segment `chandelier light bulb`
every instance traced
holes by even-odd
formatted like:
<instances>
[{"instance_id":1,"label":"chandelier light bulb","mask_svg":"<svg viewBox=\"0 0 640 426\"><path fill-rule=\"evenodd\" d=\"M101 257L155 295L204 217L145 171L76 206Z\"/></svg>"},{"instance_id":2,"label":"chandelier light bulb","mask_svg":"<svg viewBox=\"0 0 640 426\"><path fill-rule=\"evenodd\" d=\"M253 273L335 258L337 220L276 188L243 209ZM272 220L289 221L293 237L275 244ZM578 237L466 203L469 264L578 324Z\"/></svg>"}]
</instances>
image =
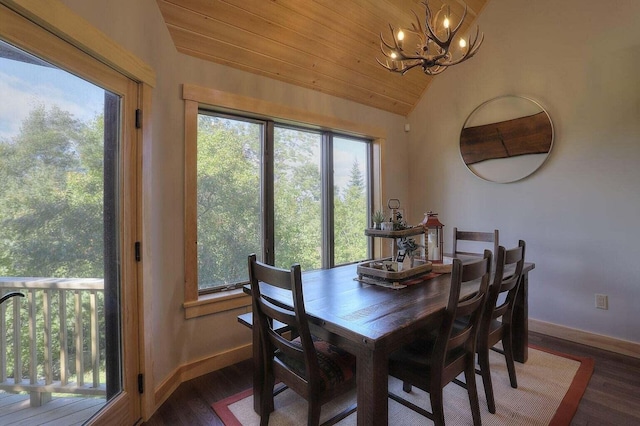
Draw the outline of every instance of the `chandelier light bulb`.
<instances>
[{"instance_id":1,"label":"chandelier light bulb","mask_svg":"<svg viewBox=\"0 0 640 426\"><path fill-rule=\"evenodd\" d=\"M467 44L465 39L463 38L461 38L459 42L459 46L462 48L465 48Z\"/></svg>"},{"instance_id":2,"label":"chandelier light bulb","mask_svg":"<svg viewBox=\"0 0 640 426\"><path fill-rule=\"evenodd\" d=\"M444 28L448 29L450 25L450 22L448 18L446 17L445 16L443 23Z\"/></svg>"},{"instance_id":3,"label":"chandelier light bulb","mask_svg":"<svg viewBox=\"0 0 640 426\"><path fill-rule=\"evenodd\" d=\"M397 54L395 52L391 52L391 59L395 59L397 58Z\"/></svg>"},{"instance_id":4,"label":"chandelier light bulb","mask_svg":"<svg viewBox=\"0 0 640 426\"><path fill-rule=\"evenodd\" d=\"M404 32L401 30L399 30L397 34L397 39L398 41L402 41L404 38Z\"/></svg>"}]
</instances>

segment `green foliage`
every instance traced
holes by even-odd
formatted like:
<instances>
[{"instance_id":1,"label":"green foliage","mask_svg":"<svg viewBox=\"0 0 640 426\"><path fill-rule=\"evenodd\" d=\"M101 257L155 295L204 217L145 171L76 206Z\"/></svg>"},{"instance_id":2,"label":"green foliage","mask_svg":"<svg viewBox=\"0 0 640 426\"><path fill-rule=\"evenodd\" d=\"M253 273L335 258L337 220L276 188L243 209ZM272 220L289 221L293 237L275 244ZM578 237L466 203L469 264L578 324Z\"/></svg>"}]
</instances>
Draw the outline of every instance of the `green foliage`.
<instances>
[{"instance_id":1,"label":"green foliage","mask_svg":"<svg viewBox=\"0 0 640 426\"><path fill-rule=\"evenodd\" d=\"M335 264L342 264L367 259L367 240L364 236L363 230L368 227L366 186L357 160L355 160L351 170L350 180L346 188L342 191L336 188L334 207L335 248L334 252Z\"/></svg>"},{"instance_id":2,"label":"green foliage","mask_svg":"<svg viewBox=\"0 0 640 426\"><path fill-rule=\"evenodd\" d=\"M198 142L198 217L199 287L220 286L247 279L246 255L253 252L261 253L261 230L260 128L258 124L200 114ZM321 134L276 126L274 134L274 201L275 265L287 269L292 263L300 263L304 271L322 267L322 211ZM362 232L367 226L367 197L365 179L356 160L352 167L348 184L344 189L336 188L334 198L335 260L339 264L367 258L367 241Z\"/></svg>"},{"instance_id":3,"label":"green foliage","mask_svg":"<svg viewBox=\"0 0 640 426\"><path fill-rule=\"evenodd\" d=\"M0 225L2 229L0 240L0 275L56 277L103 277L103 212L102 117L90 123L83 123L73 118L71 114L54 107L48 110L40 106L34 109L23 123L19 135L13 140L0 142Z\"/></svg>"},{"instance_id":4,"label":"green foliage","mask_svg":"<svg viewBox=\"0 0 640 426\"><path fill-rule=\"evenodd\" d=\"M261 253L260 192L260 177L261 163L259 126L253 124L204 115L200 115L198 130L198 153L197 164L198 192L197 208L198 220L198 259L199 287L203 288L233 283L247 279L246 256L252 252Z\"/></svg>"},{"instance_id":5,"label":"green foliage","mask_svg":"<svg viewBox=\"0 0 640 426\"><path fill-rule=\"evenodd\" d=\"M384 214L382 210L377 210L372 216L372 222L379 224L383 222L384 222L385 218Z\"/></svg>"},{"instance_id":6,"label":"green foliage","mask_svg":"<svg viewBox=\"0 0 640 426\"><path fill-rule=\"evenodd\" d=\"M22 124L20 132L15 138L0 141L0 275L21 277L100 278L104 276L103 219L104 168L103 117L99 116L89 122L82 122L57 107L36 106ZM60 349L63 344L69 349L69 367L72 374L75 368L75 344L73 340L76 313L74 298L70 297L66 300L67 322L62 326L67 328L67 341L60 343L59 335L61 303L60 292L54 291L51 296L53 377L55 381L60 375ZM36 291L34 296L37 309L35 324L37 346L38 376L43 377L44 353L44 336L43 291ZM23 308L20 312L20 357L23 363L23 377L27 377L30 367L29 309ZM7 361L10 366L15 365L14 338L14 326L16 318L7 310ZM90 309L88 292L82 292L80 312L84 335L90 336ZM99 292L97 304L100 334L101 359L105 360L104 311L103 295ZM90 339L84 339L83 352L89 350Z\"/></svg>"},{"instance_id":7,"label":"green foliage","mask_svg":"<svg viewBox=\"0 0 640 426\"><path fill-rule=\"evenodd\" d=\"M318 134L289 129L277 128L275 134L274 194L275 212L275 265L287 269L294 263L300 263L302 270L317 269L321 268L322 226L321 220L322 214L321 208L322 194L319 151L320 147L320 138Z\"/></svg>"}]
</instances>

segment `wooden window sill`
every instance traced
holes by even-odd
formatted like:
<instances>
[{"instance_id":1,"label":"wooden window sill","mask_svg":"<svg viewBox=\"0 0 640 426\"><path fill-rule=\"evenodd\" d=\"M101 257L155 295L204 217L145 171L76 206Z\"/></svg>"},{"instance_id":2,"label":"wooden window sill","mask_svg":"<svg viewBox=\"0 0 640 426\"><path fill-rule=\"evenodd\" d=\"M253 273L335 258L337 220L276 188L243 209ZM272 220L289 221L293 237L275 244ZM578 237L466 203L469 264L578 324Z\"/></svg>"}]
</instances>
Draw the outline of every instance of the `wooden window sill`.
<instances>
[{"instance_id":1,"label":"wooden window sill","mask_svg":"<svg viewBox=\"0 0 640 426\"><path fill-rule=\"evenodd\" d=\"M222 292L203 295L199 296L198 300L185 302L183 306L185 310L185 319L189 319L198 317L222 312L249 306L251 305L251 298L243 292L242 288Z\"/></svg>"}]
</instances>

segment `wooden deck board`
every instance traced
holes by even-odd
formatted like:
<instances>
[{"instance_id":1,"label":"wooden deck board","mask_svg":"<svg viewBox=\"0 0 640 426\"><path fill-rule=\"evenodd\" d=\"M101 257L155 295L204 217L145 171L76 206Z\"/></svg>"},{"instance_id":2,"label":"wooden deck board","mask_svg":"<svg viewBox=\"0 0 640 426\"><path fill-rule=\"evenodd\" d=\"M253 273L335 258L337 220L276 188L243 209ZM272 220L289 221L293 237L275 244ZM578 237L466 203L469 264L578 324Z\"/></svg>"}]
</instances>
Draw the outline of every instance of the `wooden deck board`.
<instances>
[{"instance_id":1,"label":"wooden deck board","mask_svg":"<svg viewBox=\"0 0 640 426\"><path fill-rule=\"evenodd\" d=\"M4 392L0 392L0 424L22 425L26 426L47 425L58 425L63 424L67 425L82 424L104 406L105 402L105 398L67 397L59 397L53 396L52 400L39 407L30 407L30 399L28 394L13 394Z\"/></svg>"}]
</instances>

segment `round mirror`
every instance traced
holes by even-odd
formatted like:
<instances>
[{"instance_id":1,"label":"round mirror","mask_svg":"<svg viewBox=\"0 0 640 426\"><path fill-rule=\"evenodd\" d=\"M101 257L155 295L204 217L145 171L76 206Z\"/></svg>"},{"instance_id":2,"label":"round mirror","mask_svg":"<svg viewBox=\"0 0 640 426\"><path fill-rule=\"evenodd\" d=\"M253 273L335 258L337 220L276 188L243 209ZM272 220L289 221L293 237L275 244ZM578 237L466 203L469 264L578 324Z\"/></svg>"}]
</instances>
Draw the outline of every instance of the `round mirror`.
<instances>
[{"instance_id":1,"label":"round mirror","mask_svg":"<svg viewBox=\"0 0 640 426\"><path fill-rule=\"evenodd\" d=\"M460 139L460 151L462 159L469 170L477 176L490 182L505 183L517 181L534 173L546 160L552 148L554 136L553 126L549 115L540 104L528 98L517 96L503 96L488 101L477 107L466 120L462 129Z\"/></svg>"}]
</instances>

